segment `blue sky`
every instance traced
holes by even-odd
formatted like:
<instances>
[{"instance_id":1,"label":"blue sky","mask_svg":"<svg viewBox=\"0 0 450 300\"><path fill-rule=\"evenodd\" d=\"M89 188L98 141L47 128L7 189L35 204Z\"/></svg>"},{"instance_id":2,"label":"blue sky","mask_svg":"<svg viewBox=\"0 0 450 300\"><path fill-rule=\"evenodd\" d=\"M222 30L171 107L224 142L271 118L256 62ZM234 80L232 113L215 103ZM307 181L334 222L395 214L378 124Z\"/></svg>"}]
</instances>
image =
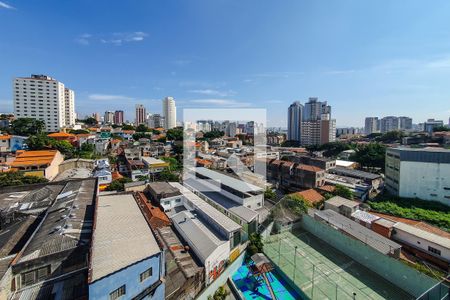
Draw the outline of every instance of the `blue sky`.
<instances>
[{"instance_id":1,"label":"blue sky","mask_svg":"<svg viewBox=\"0 0 450 300\"><path fill-rule=\"evenodd\" d=\"M63 82L76 91L76 111L82 115L109 110L122 109L126 111L126 118L133 120L135 103L144 103L150 112L161 112L161 97L174 96L181 116L182 108L268 108L268 125L285 127L287 106L294 100L306 101L311 95L330 102L338 126L362 126L365 116L404 115L411 116L416 124L432 117L448 121L450 114L450 1L378 1L344 0L338 1L296 0L276 1L254 0L241 1L221 0L158 1L138 0L121 1L105 0L80 0L76 1L0 0L0 111L12 111L12 79L17 76L28 76L33 73L47 74Z\"/></svg>"}]
</instances>

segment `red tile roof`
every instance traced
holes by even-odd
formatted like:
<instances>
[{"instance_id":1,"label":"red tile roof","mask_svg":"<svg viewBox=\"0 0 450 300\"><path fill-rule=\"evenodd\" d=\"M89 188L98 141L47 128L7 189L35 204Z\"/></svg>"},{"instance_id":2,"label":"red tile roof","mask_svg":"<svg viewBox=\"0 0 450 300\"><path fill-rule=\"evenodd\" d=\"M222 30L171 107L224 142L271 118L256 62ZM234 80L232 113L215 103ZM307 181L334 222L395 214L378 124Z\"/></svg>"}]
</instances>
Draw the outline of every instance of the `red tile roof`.
<instances>
[{"instance_id":1,"label":"red tile roof","mask_svg":"<svg viewBox=\"0 0 450 300\"><path fill-rule=\"evenodd\" d=\"M171 222L167 215L158 207L153 205L149 201L143 192L138 192L134 195L136 195L136 199L140 207L141 207L146 218L151 227L154 229L161 227L170 226Z\"/></svg>"},{"instance_id":2,"label":"red tile roof","mask_svg":"<svg viewBox=\"0 0 450 300\"><path fill-rule=\"evenodd\" d=\"M319 193L315 190L313 189L309 189L304 191L298 192L296 194L301 196L307 201L311 204L315 204L320 202L324 200L325 198Z\"/></svg>"},{"instance_id":3,"label":"red tile roof","mask_svg":"<svg viewBox=\"0 0 450 300\"><path fill-rule=\"evenodd\" d=\"M318 172L323 171L323 169L313 166L301 164L300 163L297 167L297 169L313 172Z\"/></svg>"}]
</instances>

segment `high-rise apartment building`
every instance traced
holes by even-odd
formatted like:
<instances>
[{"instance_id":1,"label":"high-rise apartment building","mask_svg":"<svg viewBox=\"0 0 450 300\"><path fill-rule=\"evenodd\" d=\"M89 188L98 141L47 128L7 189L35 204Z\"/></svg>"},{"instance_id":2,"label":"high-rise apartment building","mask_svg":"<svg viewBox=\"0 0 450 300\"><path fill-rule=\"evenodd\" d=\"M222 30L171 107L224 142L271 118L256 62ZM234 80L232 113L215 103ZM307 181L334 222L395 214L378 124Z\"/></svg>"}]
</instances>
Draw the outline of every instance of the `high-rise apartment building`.
<instances>
[{"instance_id":1,"label":"high-rise apartment building","mask_svg":"<svg viewBox=\"0 0 450 300\"><path fill-rule=\"evenodd\" d=\"M65 116L65 126L71 126L75 125L76 116L75 111L75 95L73 90L66 88L64 90Z\"/></svg>"},{"instance_id":2,"label":"high-rise apartment building","mask_svg":"<svg viewBox=\"0 0 450 300\"><path fill-rule=\"evenodd\" d=\"M412 130L412 118L403 116L401 116L397 119L399 119L399 129L405 131Z\"/></svg>"},{"instance_id":3,"label":"high-rise apartment building","mask_svg":"<svg viewBox=\"0 0 450 300\"><path fill-rule=\"evenodd\" d=\"M331 106L327 105L327 101L321 102L316 98L309 98L309 101L304 105L303 118L300 129L301 135L300 140L302 145L318 145L335 141L336 137L336 120L331 119Z\"/></svg>"},{"instance_id":4,"label":"high-rise apartment building","mask_svg":"<svg viewBox=\"0 0 450 300\"><path fill-rule=\"evenodd\" d=\"M434 128L441 127L445 124L444 123L443 120L428 119L423 125L423 131L425 131L429 133L432 133L434 129Z\"/></svg>"},{"instance_id":5,"label":"high-rise apartment building","mask_svg":"<svg viewBox=\"0 0 450 300\"><path fill-rule=\"evenodd\" d=\"M75 113L74 108L75 104L74 93L67 88L67 102L66 99L66 90L64 84L49 76L45 75L32 75L29 77L19 77L14 79L13 86L13 91L14 113L17 118L31 118L44 121L45 125L45 130L49 132L54 132L58 131L63 127L75 124Z\"/></svg>"},{"instance_id":6,"label":"high-rise apartment building","mask_svg":"<svg viewBox=\"0 0 450 300\"><path fill-rule=\"evenodd\" d=\"M135 122L137 126L141 124L145 124L146 122L146 116L147 116L146 112L146 108L141 104L137 104L136 107L136 113Z\"/></svg>"},{"instance_id":7,"label":"high-rise apartment building","mask_svg":"<svg viewBox=\"0 0 450 300\"><path fill-rule=\"evenodd\" d=\"M106 111L104 117L104 124L114 124L114 112L112 111Z\"/></svg>"},{"instance_id":8,"label":"high-rise apartment building","mask_svg":"<svg viewBox=\"0 0 450 300\"><path fill-rule=\"evenodd\" d=\"M380 131L379 126L379 121L378 117L366 117L365 119L365 123L364 132L366 135L370 135L370 134L379 132Z\"/></svg>"},{"instance_id":9,"label":"high-rise apartment building","mask_svg":"<svg viewBox=\"0 0 450 300\"><path fill-rule=\"evenodd\" d=\"M288 109L288 128L287 139L291 141L295 141L300 142L301 136L301 124L303 116L303 105L298 101L296 101L290 105Z\"/></svg>"},{"instance_id":10,"label":"high-rise apartment building","mask_svg":"<svg viewBox=\"0 0 450 300\"><path fill-rule=\"evenodd\" d=\"M164 128L166 129L170 129L176 127L176 108L175 101L173 97L165 97L163 100L163 115L165 119L165 124Z\"/></svg>"},{"instance_id":11,"label":"high-rise apartment building","mask_svg":"<svg viewBox=\"0 0 450 300\"><path fill-rule=\"evenodd\" d=\"M118 125L122 125L124 122L124 112L121 110L116 110L114 113L114 121L113 119L114 124Z\"/></svg>"},{"instance_id":12,"label":"high-rise apartment building","mask_svg":"<svg viewBox=\"0 0 450 300\"><path fill-rule=\"evenodd\" d=\"M164 117L163 117L159 114L149 114L147 120L147 126L150 128L164 128Z\"/></svg>"},{"instance_id":13,"label":"high-rise apartment building","mask_svg":"<svg viewBox=\"0 0 450 300\"><path fill-rule=\"evenodd\" d=\"M93 118L98 122L102 121L101 120L100 114L96 112L94 113L92 113L92 118Z\"/></svg>"},{"instance_id":14,"label":"high-rise apartment building","mask_svg":"<svg viewBox=\"0 0 450 300\"><path fill-rule=\"evenodd\" d=\"M380 129L381 133L384 133L392 131L396 131L400 129L399 118L394 116L385 116L387 117L383 117L380 121Z\"/></svg>"}]
</instances>

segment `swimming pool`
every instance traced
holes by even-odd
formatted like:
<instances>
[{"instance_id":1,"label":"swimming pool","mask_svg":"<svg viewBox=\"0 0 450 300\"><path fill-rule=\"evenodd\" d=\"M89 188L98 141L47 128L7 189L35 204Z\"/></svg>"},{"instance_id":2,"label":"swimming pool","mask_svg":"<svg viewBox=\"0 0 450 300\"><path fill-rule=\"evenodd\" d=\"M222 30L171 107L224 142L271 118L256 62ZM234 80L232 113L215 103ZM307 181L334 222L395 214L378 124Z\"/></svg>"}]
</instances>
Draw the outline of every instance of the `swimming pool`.
<instances>
[{"instance_id":1,"label":"swimming pool","mask_svg":"<svg viewBox=\"0 0 450 300\"><path fill-rule=\"evenodd\" d=\"M233 274L232 279L234 283L247 300L270 300L271 296L268 288L266 284L261 277L258 282L256 279L251 273L244 261L243 265ZM302 299L275 271L267 273L267 277L270 283L275 295L278 300L289 300Z\"/></svg>"}]
</instances>

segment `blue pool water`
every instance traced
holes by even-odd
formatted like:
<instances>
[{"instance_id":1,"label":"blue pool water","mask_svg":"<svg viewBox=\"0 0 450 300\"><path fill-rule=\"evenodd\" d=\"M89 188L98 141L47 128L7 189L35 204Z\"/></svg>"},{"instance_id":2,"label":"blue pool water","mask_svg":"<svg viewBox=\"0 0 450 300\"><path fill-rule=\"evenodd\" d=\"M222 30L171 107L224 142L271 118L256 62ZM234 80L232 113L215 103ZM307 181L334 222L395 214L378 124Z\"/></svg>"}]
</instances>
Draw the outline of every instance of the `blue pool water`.
<instances>
[{"instance_id":1,"label":"blue pool water","mask_svg":"<svg viewBox=\"0 0 450 300\"><path fill-rule=\"evenodd\" d=\"M270 300L271 296L268 288L261 276L259 279L259 281L252 275L247 266L243 262L243 265L233 274L232 279L237 288L239 289L246 299L251 300L261 299L262 300ZM301 297L275 272L273 271L266 274L268 279L275 294L278 300L290 300L301 299Z\"/></svg>"}]
</instances>

